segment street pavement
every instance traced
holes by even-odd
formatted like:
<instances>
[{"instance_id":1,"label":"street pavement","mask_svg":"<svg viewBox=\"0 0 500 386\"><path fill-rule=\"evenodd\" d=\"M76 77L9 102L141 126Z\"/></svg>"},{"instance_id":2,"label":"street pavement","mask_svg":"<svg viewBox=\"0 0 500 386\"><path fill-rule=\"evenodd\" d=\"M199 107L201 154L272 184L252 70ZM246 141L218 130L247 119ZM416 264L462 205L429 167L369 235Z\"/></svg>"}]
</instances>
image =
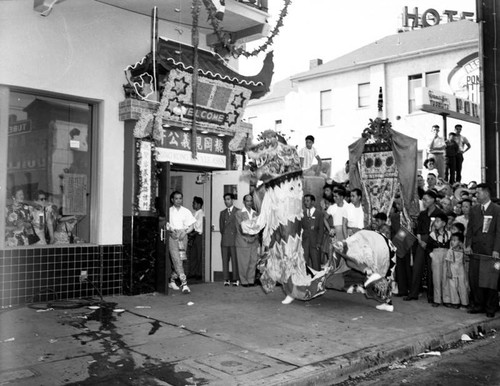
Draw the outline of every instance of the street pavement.
<instances>
[{"instance_id":1,"label":"street pavement","mask_svg":"<svg viewBox=\"0 0 500 386\"><path fill-rule=\"evenodd\" d=\"M374 306L378 304L360 294L350 294L330 290L324 295L308 302L296 301L289 305L281 304L284 294L279 286L270 294L265 294L260 287L224 287L221 282L191 285L192 294L184 295L177 291L168 295L154 294L105 298L106 303L96 310L87 308L39 310L24 306L0 311L0 385L224 385L332 385L352 376L459 340L463 333L474 335L479 329L486 331L500 328L500 317L488 318L484 315L469 315L466 311L430 306L425 299L405 302L400 298L394 298L395 312L378 311ZM121 314L113 309L124 309Z\"/></svg>"}]
</instances>

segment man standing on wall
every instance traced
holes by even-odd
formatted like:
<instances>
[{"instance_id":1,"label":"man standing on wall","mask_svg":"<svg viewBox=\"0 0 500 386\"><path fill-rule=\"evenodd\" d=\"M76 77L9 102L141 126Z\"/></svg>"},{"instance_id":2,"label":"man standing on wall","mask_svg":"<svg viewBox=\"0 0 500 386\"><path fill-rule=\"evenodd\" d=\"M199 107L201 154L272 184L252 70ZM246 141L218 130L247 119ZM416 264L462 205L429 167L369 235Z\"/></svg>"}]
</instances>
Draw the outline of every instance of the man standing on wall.
<instances>
[{"instance_id":1,"label":"man standing on wall","mask_svg":"<svg viewBox=\"0 0 500 386\"><path fill-rule=\"evenodd\" d=\"M236 213L240 210L234 206L234 197L232 193L226 193L223 198L226 209L220 212L219 221L219 227L221 234L221 249L223 270L224 282L224 286L230 286L229 262L231 262L232 277L233 281L232 282L233 286L239 286L239 282L238 265L236 251L235 240L237 231L236 228Z\"/></svg>"},{"instance_id":2,"label":"man standing on wall","mask_svg":"<svg viewBox=\"0 0 500 386\"><path fill-rule=\"evenodd\" d=\"M169 223L167 223L167 230L169 234L169 253L174 269L170 280L169 287L174 290L180 290L175 281L178 278L181 282L181 289L184 294L189 294L190 290L187 284L186 276L184 272L181 254L185 254L187 243L187 234L193 230L196 220L188 209L182 206L183 200L183 195L180 191L175 191L171 194L170 199L172 205L169 210Z\"/></svg>"},{"instance_id":3,"label":"man standing on wall","mask_svg":"<svg viewBox=\"0 0 500 386\"><path fill-rule=\"evenodd\" d=\"M456 181L461 183L462 174L461 176L462 168L463 161L464 159L463 154L471 148L470 143L467 138L461 135L462 127L461 123L454 126L456 135L454 139L457 143L459 148L456 157Z\"/></svg>"}]
</instances>

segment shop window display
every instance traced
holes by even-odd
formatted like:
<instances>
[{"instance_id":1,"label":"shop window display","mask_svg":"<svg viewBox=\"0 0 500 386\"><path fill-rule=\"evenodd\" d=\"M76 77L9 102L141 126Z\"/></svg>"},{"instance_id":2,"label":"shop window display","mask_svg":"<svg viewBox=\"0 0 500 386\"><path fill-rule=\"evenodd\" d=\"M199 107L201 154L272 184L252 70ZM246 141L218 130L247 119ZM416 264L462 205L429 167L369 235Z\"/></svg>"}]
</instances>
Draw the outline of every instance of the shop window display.
<instances>
[{"instance_id":1,"label":"shop window display","mask_svg":"<svg viewBox=\"0 0 500 386\"><path fill-rule=\"evenodd\" d=\"M9 120L7 166L7 191L5 217L5 247L17 247L83 243L89 242L90 219L89 213L91 173L91 150L92 106L89 104L18 92L11 92L9 103Z\"/></svg>"}]
</instances>

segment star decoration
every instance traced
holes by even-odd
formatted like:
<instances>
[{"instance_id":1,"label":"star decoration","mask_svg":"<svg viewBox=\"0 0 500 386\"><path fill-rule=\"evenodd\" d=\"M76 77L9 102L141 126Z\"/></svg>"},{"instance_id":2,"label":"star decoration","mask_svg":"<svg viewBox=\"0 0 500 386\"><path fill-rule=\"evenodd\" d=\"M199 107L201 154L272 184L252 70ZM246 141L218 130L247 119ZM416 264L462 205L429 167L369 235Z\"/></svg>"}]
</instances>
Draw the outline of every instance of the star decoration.
<instances>
[{"instance_id":1,"label":"star decoration","mask_svg":"<svg viewBox=\"0 0 500 386\"><path fill-rule=\"evenodd\" d=\"M227 116L226 120L228 124L228 126L232 126L232 125L236 124L239 117L239 113L235 112L231 112L227 114Z\"/></svg>"},{"instance_id":2,"label":"star decoration","mask_svg":"<svg viewBox=\"0 0 500 386\"><path fill-rule=\"evenodd\" d=\"M168 101L168 103L167 110L173 113L174 108L178 106L179 104L177 99L175 98Z\"/></svg>"},{"instance_id":3,"label":"star decoration","mask_svg":"<svg viewBox=\"0 0 500 386\"><path fill-rule=\"evenodd\" d=\"M239 107L243 107L244 100L247 98L243 97L243 93L240 94L235 96L231 105L235 107L235 109L238 109Z\"/></svg>"},{"instance_id":4,"label":"star decoration","mask_svg":"<svg viewBox=\"0 0 500 386\"><path fill-rule=\"evenodd\" d=\"M185 81L184 77L173 80L175 84L173 88L178 96L183 94L186 95L186 89L188 85L189 84Z\"/></svg>"}]
</instances>

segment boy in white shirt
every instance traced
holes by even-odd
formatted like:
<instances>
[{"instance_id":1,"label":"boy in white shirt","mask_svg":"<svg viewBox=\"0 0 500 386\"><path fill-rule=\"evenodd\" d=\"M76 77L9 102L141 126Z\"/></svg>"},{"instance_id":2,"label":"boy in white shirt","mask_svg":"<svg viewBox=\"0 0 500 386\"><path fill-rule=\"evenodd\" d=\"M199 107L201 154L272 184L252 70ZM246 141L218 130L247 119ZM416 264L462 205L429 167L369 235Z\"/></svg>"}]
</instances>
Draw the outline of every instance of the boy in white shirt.
<instances>
[{"instance_id":1,"label":"boy in white shirt","mask_svg":"<svg viewBox=\"0 0 500 386\"><path fill-rule=\"evenodd\" d=\"M313 170L315 175L319 176L321 169L322 162L316 150L313 146L315 138L311 135L308 135L305 139L306 146L304 148L300 149L298 153L300 158L301 166L304 171L309 169ZM314 165L314 169L312 169L315 158L317 161L317 165Z\"/></svg>"}]
</instances>

